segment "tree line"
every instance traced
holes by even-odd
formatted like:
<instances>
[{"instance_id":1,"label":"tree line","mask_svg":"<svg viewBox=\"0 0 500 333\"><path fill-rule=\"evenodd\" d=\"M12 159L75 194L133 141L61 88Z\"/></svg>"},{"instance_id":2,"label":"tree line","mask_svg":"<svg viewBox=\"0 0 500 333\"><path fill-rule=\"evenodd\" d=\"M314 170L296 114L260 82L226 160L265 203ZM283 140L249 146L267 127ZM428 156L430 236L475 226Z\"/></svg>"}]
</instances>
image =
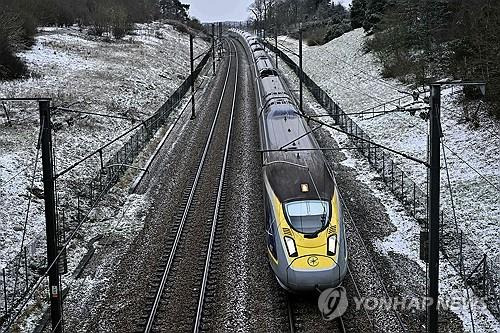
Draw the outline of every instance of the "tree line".
<instances>
[{"instance_id":1,"label":"tree line","mask_svg":"<svg viewBox=\"0 0 500 333\"><path fill-rule=\"evenodd\" d=\"M76 24L83 27L89 27L88 33L101 36L106 33L118 39L123 37L132 27L134 23L148 22L160 19L172 19L188 23L192 22L188 16L189 5L182 4L179 0L0 0L0 79L10 79L20 77L26 73L26 67L15 53L23 49L28 48L33 44L37 26L68 26Z\"/></svg>"},{"instance_id":2,"label":"tree line","mask_svg":"<svg viewBox=\"0 0 500 333\"><path fill-rule=\"evenodd\" d=\"M366 46L375 53L383 66L383 76L397 78L406 83L417 85L426 85L432 80L446 78L469 80L483 80L487 82L486 98L494 106L489 110L500 119L500 2L492 0L426 0L422 1L402 0L353 0L351 8L351 24L353 28L363 27L366 32L373 35ZM468 99L479 98L478 89L467 88L464 93Z\"/></svg>"},{"instance_id":3,"label":"tree line","mask_svg":"<svg viewBox=\"0 0 500 333\"><path fill-rule=\"evenodd\" d=\"M329 0L255 0L250 6L250 10L253 16L252 20L256 29L263 29L273 33L277 30L282 33L286 32L296 37L300 25L302 25L305 41L310 45L314 45L323 44L352 29L349 23L349 12L341 5Z\"/></svg>"}]
</instances>

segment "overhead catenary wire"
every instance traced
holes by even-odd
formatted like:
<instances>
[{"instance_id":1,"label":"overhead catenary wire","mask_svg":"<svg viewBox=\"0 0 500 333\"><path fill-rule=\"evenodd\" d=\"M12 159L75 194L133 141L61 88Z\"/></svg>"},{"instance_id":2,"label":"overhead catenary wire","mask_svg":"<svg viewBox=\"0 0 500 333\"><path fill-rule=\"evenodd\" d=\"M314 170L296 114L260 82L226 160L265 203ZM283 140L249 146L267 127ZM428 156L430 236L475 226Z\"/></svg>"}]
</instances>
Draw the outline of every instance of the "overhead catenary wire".
<instances>
[{"instance_id":1,"label":"overhead catenary wire","mask_svg":"<svg viewBox=\"0 0 500 333\"><path fill-rule=\"evenodd\" d=\"M421 160L410 155L385 146L374 142L365 138L356 135L343 130L334 126L330 125L325 122L315 119L307 115L304 115L298 112L295 112L296 114L305 118L309 120L317 123L334 130L368 143L375 146L406 158L413 161L429 167L428 162Z\"/></svg>"},{"instance_id":2,"label":"overhead catenary wire","mask_svg":"<svg viewBox=\"0 0 500 333\"><path fill-rule=\"evenodd\" d=\"M401 93L409 94L409 92L405 92L400 90L400 88L392 84L361 69L353 64L346 61L337 56L330 54L332 56L343 63L350 67L351 67L350 72L356 74L356 73L353 69L371 78L376 80L393 89ZM441 107L441 109L449 111L457 115L457 111L445 107ZM500 136L494 133L491 129L486 128L491 134L497 138L500 138ZM295 54L294 52L284 45L281 45L291 53ZM362 94L372 98L378 98L365 93L363 91ZM342 85L338 83L337 84L346 89L353 90L353 89ZM321 60L317 56L313 57L317 60ZM448 87L452 88L453 86ZM419 98L422 100L424 99ZM368 109L369 110L372 108Z\"/></svg>"},{"instance_id":3,"label":"overhead catenary wire","mask_svg":"<svg viewBox=\"0 0 500 333\"><path fill-rule=\"evenodd\" d=\"M9 184L9 183L13 181L21 174L30 168L30 166L27 166L16 173L10 178L4 182L0 184L0 188L4 187Z\"/></svg>"},{"instance_id":4,"label":"overhead catenary wire","mask_svg":"<svg viewBox=\"0 0 500 333\"><path fill-rule=\"evenodd\" d=\"M22 310L26 305L47 276L53 266L57 263L61 256L68 247L70 242L75 238L78 231L80 230L84 223L88 221L91 214L97 206L100 200L105 193L106 185L103 191L101 191L87 213L86 214L71 233L69 237L65 241L63 245L61 245L59 250L57 254L52 263L47 263L48 267L47 268L26 296L22 303L18 306L14 316L11 317L7 324L7 329L10 328L13 323L20 315ZM111 183L111 179L108 183Z\"/></svg>"},{"instance_id":5,"label":"overhead catenary wire","mask_svg":"<svg viewBox=\"0 0 500 333\"><path fill-rule=\"evenodd\" d=\"M145 126L143 121L141 123L134 126L117 137L109 141L104 145L90 153L59 173L54 176L54 179L57 179L75 168L87 160L100 152L111 145L132 132L141 126Z\"/></svg>"},{"instance_id":6,"label":"overhead catenary wire","mask_svg":"<svg viewBox=\"0 0 500 333\"><path fill-rule=\"evenodd\" d=\"M483 179L490 185L500 192L500 188L499 188L488 179L486 177L473 167L459 155L445 144L443 143L444 147L447 149L455 156L465 164L478 175ZM419 130L423 133L425 134L425 130L424 132L419 126L415 124L411 124L411 126ZM382 100L379 98L371 95L367 93L362 93L365 95L374 99ZM401 118L403 117L396 113L395 114ZM404 119L401 120L408 122L408 121ZM353 89L349 88L347 88L351 90ZM446 108L441 108L444 109L448 109ZM341 84L338 85L342 86ZM396 89L395 86L394 89Z\"/></svg>"},{"instance_id":7,"label":"overhead catenary wire","mask_svg":"<svg viewBox=\"0 0 500 333\"><path fill-rule=\"evenodd\" d=\"M138 121L142 121L141 119L128 117L114 115L98 113L94 112L84 111L71 109L64 107L57 107L52 109L55 111L61 111L73 113L90 115L109 118L125 120L133 121L134 122Z\"/></svg>"},{"instance_id":8,"label":"overhead catenary wire","mask_svg":"<svg viewBox=\"0 0 500 333\"><path fill-rule=\"evenodd\" d=\"M446 173L449 190L453 216L456 232L458 232L458 225L456 215L454 200L452 185L451 185L449 169L446 156L446 151L443 142L441 142L443 155L445 166Z\"/></svg>"},{"instance_id":9,"label":"overhead catenary wire","mask_svg":"<svg viewBox=\"0 0 500 333\"><path fill-rule=\"evenodd\" d=\"M16 294L18 281L18 273L21 262L21 254L22 254L26 237L27 228L33 195L32 190L33 192L37 169L38 165L39 155L41 148L42 131L40 130L37 138L36 153L33 165L33 170L31 178L31 183L30 181L31 186L28 192L28 200L26 212L23 227L23 233L21 239L20 249L18 254L19 258L16 263L15 275L14 290L14 295ZM42 129L44 125L43 121L40 129Z\"/></svg>"},{"instance_id":10,"label":"overhead catenary wire","mask_svg":"<svg viewBox=\"0 0 500 333\"><path fill-rule=\"evenodd\" d=\"M21 305L17 307L15 314L9 318L7 330L19 316L21 311L25 307L29 300L38 289L40 285L53 267L57 263L61 256L67 248L69 243L74 239L76 234L81 228L84 223L88 221L91 213L96 207L102 197L106 192L106 190L113 180L111 178L108 183L95 199L91 203L91 207L83 219L78 224L69 237L65 240L63 245L57 249L59 251L53 261L48 263L48 267L44 274L38 280L35 284L25 296L24 300ZM147 122L157 116L156 112L155 114L139 124L108 143L99 150L92 154L93 155L110 145L137 128L138 127L143 125L148 128ZM77 162L73 167L75 167L90 157L88 156L85 158ZM62 175L62 173L56 174L54 169L55 177L52 178L56 184L57 177ZM72 169L65 169L64 173L68 172ZM176 105L181 101L177 101L175 105ZM24 100L33 100L31 99L21 99ZM51 99L42 99L46 101Z\"/></svg>"}]
</instances>

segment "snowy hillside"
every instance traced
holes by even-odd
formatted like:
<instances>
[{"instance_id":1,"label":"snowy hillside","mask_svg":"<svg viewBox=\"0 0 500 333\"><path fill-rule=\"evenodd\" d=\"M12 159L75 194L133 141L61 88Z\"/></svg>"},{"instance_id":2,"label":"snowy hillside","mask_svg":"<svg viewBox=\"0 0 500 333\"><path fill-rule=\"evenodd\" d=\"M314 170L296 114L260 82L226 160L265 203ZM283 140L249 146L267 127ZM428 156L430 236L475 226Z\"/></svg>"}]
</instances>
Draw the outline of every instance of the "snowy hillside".
<instances>
[{"instance_id":1,"label":"snowy hillside","mask_svg":"<svg viewBox=\"0 0 500 333\"><path fill-rule=\"evenodd\" d=\"M53 116L55 153L58 171L63 169L131 127L137 124L137 120L143 119L155 112L189 74L189 37L175 30L172 26L155 23L137 25L132 33L121 41L107 41L89 36L77 28L42 28L36 38L36 45L30 50L18 55L26 61L33 78L0 83L0 97L52 97L54 106L71 106L72 109L124 117L132 120L113 119L82 114L67 113L59 111ZM40 159L33 189L30 181L33 172L39 124L38 105L34 102L9 102L5 104L13 126L7 126L7 119L4 110L0 107L0 222L0 267L4 267L20 249L29 192L38 193L42 188ZM34 195L27 223L26 244L44 234L43 201ZM61 181L72 183L72 188L77 187L86 176L95 175L95 166L100 162L95 159ZM200 54L209 45L197 38L195 42L195 55ZM104 152L104 161L116 150L117 144Z\"/></svg>"},{"instance_id":2,"label":"snowy hillside","mask_svg":"<svg viewBox=\"0 0 500 333\"><path fill-rule=\"evenodd\" d=\"M456 88L443 90L442 120L449 174L456 208L458 225L486 253L492 258L499 259L500 249L500 237L498 225L500 224L500 209L498 202L500 191L500 125L489 119L484 110L480 109L480 127L476 130L463 121L463 108L456 103L461 93ZM380 104L404 96L398 91L410 91L396 80L381 79L381 67L372 54L366 53L363 47L365 37L362 29L357 29L322 46L309 47L304 45L304 70L317 83L348 113L360 112L375 107ZM425 160L428 123L416 116L400 112L383 115L372 119L363 119L358 115L351 116L375 141ZM425 190L426 169L421 165L400 159L401 167ZM442 173L442 191L443 207L451 209L450 194L445 169ZM280 44L296 52L298 48L298 41L285 37L280 37ZM396 104L387 106L387 110L394 109ZM442 166L446 165L443 159Z\"/></svg>"}]
</instances>

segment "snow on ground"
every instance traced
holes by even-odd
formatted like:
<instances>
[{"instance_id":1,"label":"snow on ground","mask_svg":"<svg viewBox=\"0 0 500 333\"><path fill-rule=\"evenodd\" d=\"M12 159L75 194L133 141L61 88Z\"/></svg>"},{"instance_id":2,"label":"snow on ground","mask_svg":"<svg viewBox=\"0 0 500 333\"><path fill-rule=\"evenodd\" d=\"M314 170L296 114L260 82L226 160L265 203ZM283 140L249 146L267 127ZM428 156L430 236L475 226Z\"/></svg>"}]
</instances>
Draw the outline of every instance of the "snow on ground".
<instances>
[{"instance_id":1,"label":"snow on ground","mask_svg":"<svg viewBox=\"0 0 500 333\"><path fill-rule=\"evenodd\" d=\"M444 135L445 149L456 208L458 225L480 248L492 258L500 259L500 207L498 199L500 195L500 124L491 120L485 113L484 108L480 113L480 128L474 129L462 121L464 110L457 100L461 93L456 89L443 89L442 108L442 124ZM322 46L304 46L304 71L348 113L359 112L375 107L380 104L404 96L397 90L408 91L407 87L394 80L380 78L381 68L374 56L363 49L365 37L362 29L357 29ZM425 160L427 142L428 124L418 117L419 111L415 117L405 113L392 113L369 120L355 116L351 117L374 141ZM426 184L426 169L419 164L400 158L401 168L425 190ZM450 195L445 170L442 171L442 203L444 208L451 209ZM279 37L280 44L297 53L298 41L287 37ZM396 106L387 106L388 111Z\"/></svg>"},{"instance_id":2,"label":"snow on ground","mask_svg":"<svg viewBox=\"0 0 500 333\"><path fill-rule=\"evenodd\" d=\"M425 263L419 259L419 234L421 229L417 221L408 215L404 207L384 185L381 181L379 175L370 165L367 160L358 158L349 150L342 151L347 158L340 164L357 170L357 180L367 185L375 196L380 199L392 223L396 227L394 232L383 239L375 241L377 248L388 257L393 253L400 254L415 262L425 271ZM476 295L470 290L468 296L464 284L446 259L441 258L440 265L440 293L441 301L446 302L451 298L464 301L466 305L456 306L449 308L461 318L465 332L473 332L472 323L466 301L469 295L472 306L475 332L500 332L500 324ZM342 147L349 146L350 139L346 135L332 129L327 128L332 138ZM324 114L325 112L318 103L314 102L307 105L317 114ZM307 93L310 102L314 99ZM329 120L329 124L334 125L333 121Z\"/></svg>"},{"instance_id":3,"label":"snow on ground","mask_svg":"<svg viewBox=\"0 0 500 333\"><path fill-rule=\"evenodd\" d=\"M26 61L32 74L30 79L0 82L0 97L52 97L54 106L71 106L72 109L138 119L145 119L156 111L189 74L189 36L176 31L172 26L157 23L136 25L135 30L121 41L92 37L75 27L65 28L41 28L36 38L36 43L33 48L18 55ZM5 102L13 126L6 126L7 118L0 104L0 222L0 268L5 266L20 249L21 239L34 164L39 124L38 106L35 102ZM58 111L51 119L57 127L53 134L57 169L61 170L138 123L133 121L106 118ZM44 234L43 201L34 195L28 220L25 244ZM59 189L64 193L66 184L76 188L96 174L98 159L92 160L60 180ZM41 178L41 161L39 157L34 186L35 191L43 189ZM208 44L200 39L195 39L195 55L207 50ZM104 150L104 161L108 159L126 138Z\"/></svg>"},{"instance_id":4,"label":"snow on ground","mask_svg":"<svg viewBox=\"0 0 500 333\"><path fill-rule=\"evenodd\" d=\"M375 242L378 249L388 256L392 253L400 254L419 264L424 271L426 266L419 259L419 237L420 227L418 222L407 214L403 206L385 186L380 180L380 176L370 166L366 159L356 157L350 150L343 150L346 158L341 164L357 170L359 181L369 186L375 196L380 199L391 221L395 227L395 231L388 236ZM476 332L500 332L500 324L485 306L481 299L470 290L468 296L464 285L459 276L447 260L441 257L440 292L441 297L454 297L465 301L469 295L472 305L473 317ZM384 117L374 119L386 121L378 126L360 119L355 119L366 132L379 142L383 142L392 147L396 144L397 148L425 159L426 139L411 135L407 129L395 118ZM381 81L375 82L366 82L364 93L378 95L382 93L380 100L365 99L360 95L359 105L353 97L356 93L350 88L340 88L328 90L329 95L340 104L346 112L356 112L380 103L383 97L388 100L399 96L390 94L390 90L383 94L385 85ZM344 77L346 69L342 67L342 63L338 63L339 69L324 66L320 68L312 65L305 70L315 82L324 88L324 84L336 80L335 75L339 75L338 80L346 80L344 87L348 87L348 78ZM465 332L472 332L472 322L467 306L457 306L450 309L461 318ZM339 39L343 40L344 52L351 49L349 39L357 43L358 50L361 50L362 36L359 31L353 31L350 37L345 35ZM455 143L463 139L460 135L461 131L472 131L469 129L457 128L456 119L444 117L443 130L450 128L457 136ZM359 51L358 56L363 58L361 66L372 70L373 77L378 77L377 66L374 59L367 61L370 56ZM306 91L305 96L307 107L317 114L325 114L325 110L316 102L310 93ZM332 129L327 129L340 147L350 146L348 136ZM298 85L296 76L286 65L279 68L296 89ZM484 135L489 138L485 132L495 131L495 124L489 123L487 127L465 135ZM328 53L341 52L340 45L337 45L338 50L333 46L328 44L323 48L330 47L328 51L317 51L326 58ZM494 224L486 231L482 230L486 235L498 233L498 214ZM320 47L310 48L305 46L305 59L319 56L313 53ZM281 36L281 42L291 48L297 42ZM455 102L446 94L443 99L446 107L451 107ZM467 162L477 167L476 161L471 158L475 152L469 152ZM451 183L457 182L461 175L457 173ZM484 167L483 172L490 169L479 160L479 165ZM419 173L411 173L412 177L424 177ZM490 151L492 160L499 156ZM355 81L354 86L361 87L361 82ZM495 205L490 203L490 209L499 209ZM326 122L334 125L332 120L325 118ZM498 249L488 247L488 251L497 251ZM412 120L409 116L403 123ZM448 163L452 160L447 153ZM456 146L448 144L455 151ZM491 195L491 189L484 192ZM339 40L334 40L330 44L336 42L340 44ZM344 106L344 101L352 110ZM468 171L467 176L473 176ZM499 148L492 145L494 150ZM462 174L467 171L461 169ZM490 245L484 241L483 245ZM334 86L335 82L329 83Z\"/></svg>"}]
</instances>

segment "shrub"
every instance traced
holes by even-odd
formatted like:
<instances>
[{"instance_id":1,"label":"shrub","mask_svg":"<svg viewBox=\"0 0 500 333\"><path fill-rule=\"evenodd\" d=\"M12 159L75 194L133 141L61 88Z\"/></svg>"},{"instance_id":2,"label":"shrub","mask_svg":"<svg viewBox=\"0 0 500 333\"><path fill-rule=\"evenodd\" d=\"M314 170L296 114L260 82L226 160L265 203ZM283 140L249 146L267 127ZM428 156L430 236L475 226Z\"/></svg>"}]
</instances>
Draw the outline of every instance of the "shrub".
<instances>
[{"instance_id":1,"label":"shrub","mask_svg":"<svg viewBox=\"0 0 500 333\"><path fill-rule=\"evenodd\" d=\"M1 80L18 78L26 74L27 70L26 66L22 62L15 54L15 52L25 47L27 43L30 43L30 38L23 27L25 23L21 17L14 12L10 11L5 11L0 14L0 78Z\"/></svg>"},{"instance_id":2,"label":"shrub","mask_svg":"<svg viewBox=\"0 0 500 333\"><path fill-rule=\"evenodd\" d=\"M5 80L19 78L27 74L27 68L25 64L9 49L7 43L6 45L0 36L0 80Z\"/></svg>"}]
</instances>

